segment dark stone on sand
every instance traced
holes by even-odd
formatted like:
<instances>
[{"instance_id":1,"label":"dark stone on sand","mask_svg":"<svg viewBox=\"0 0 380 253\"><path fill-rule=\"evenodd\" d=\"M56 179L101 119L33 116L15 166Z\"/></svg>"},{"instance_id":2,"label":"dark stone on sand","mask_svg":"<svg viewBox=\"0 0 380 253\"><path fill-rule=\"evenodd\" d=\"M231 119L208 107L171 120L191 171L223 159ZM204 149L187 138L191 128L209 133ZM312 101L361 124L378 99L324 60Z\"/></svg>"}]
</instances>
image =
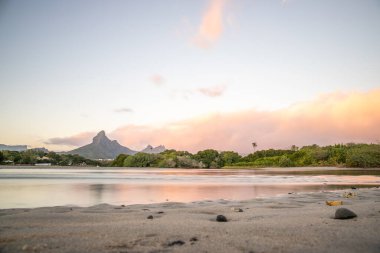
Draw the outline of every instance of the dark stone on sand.
<instances>
[{"instance_id":1,"label":"dark stone on sand","mask_svg":"<svg viewBox=\"0 0 380 253\"><path fill-rule=\"evenodd\" d=\"M156 213L158 214L163 214L164 212L163 211L159 211L159 212Z\"/></svg>"},{"instance_id":2,"label":"dark stone on sand","mask_svg":"<svg viewBox=\"0 0 380 253\"><path fill-rule=\"evenodd\" d=\"M190 242L193 242L198 241L198 238L196 237L192 237L190 240Z\"/></svg>"},{"instance_id":3,"label":"dark stone on sand","mask_svg":"<svg viewBox=\"0 0 380 253\"><path fill-rule=\"evenodd\" d=\"M181 240L178 240L170 242L168 244L169 247L177 245L181 246L181 245L185 244L185 242Z\"/></svg>"},{"instance_id":4,"label":"dark stone on sand","mask_svg":"<svg viewBox=\"0 0 380 253\"><path fill-rule=\"evenodd\" d=\"M336 210L335 215L335 219L349 219L357 217L357 215L353 212L350 210L346 208L340 208Z\"/></svg>"},{"instance_id":5,"label":"dark stone on sand","mask_svg":"<svg viewBox=\"0 0 380 253\"><path fill-rule=\"evenodd\" d=\"M227 218L223 215L217 215L216 220L218 222L227 222Z\"/></svg>"},{"instance_id":6,"label":"dark stone on sand","mask_svg":"<svg viewBox=\"0 0 380 253\"><path fill-rule=\"evenodd\" d=\"M354 187L351 187L352 190L353 188L353 190L358 188Z\"/></svg>"},{"instance_id":7,"label":"dark stone on sand","mask_svg":"<svg viewBox=\"0 0 380 253\"><path fill-rule=\"evenodd\" d=\"M153 217L154 216L150 215L146 218L149 219L153 219Z\"/></svg>"},{"instance_id":8,"label":"dark stone on sand","mask_svg":"<svg viewBox=\"0 0 380 253\"><path fill-rule=\"evenodd\" d=\"M125 205L121 205L121 207L125 207Z\"/></svg>"}]
</instances>

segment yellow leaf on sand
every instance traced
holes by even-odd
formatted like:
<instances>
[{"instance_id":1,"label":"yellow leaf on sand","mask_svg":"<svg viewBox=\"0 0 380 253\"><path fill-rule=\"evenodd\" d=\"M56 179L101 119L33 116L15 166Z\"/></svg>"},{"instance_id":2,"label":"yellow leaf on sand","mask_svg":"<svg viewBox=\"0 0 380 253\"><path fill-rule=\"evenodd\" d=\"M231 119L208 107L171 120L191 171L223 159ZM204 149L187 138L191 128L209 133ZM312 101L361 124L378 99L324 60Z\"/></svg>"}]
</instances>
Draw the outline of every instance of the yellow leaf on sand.
<instances>
[{"instance_id":1,"label":"yellow leaf on sand","mask_svg":"<svg viewBox=\"0 0 380 253\"><path fill-rule=\"evenodd\" d=\"M332 206L336 206L343 205L343 202L341 201L326 201L326 205Z\"/></svg>"}]
</instances>

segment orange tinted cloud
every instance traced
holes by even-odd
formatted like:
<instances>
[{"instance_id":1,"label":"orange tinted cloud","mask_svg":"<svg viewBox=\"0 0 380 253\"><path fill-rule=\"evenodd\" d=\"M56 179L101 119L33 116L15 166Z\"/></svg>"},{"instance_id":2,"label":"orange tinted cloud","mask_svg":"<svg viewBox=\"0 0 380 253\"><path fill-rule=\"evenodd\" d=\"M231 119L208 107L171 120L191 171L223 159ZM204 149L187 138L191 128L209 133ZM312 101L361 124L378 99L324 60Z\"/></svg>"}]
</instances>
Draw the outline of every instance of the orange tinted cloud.
<instances>
[{"instance_id":1,"label":"orange tinted cloud","mask_svg":"<svg viewBox=\"0 0 380 253\"><path fill-rule=\"evenodd\" d=\"M202 94L206 96L213 97L217 97L223 95L226 89L226 87L222 85L217 85L219 86L207 87L203 88L199 88L198 91Z\"/></svg>"},{"instance_id":2,"label":"orange tinted cloud","mask_svg":"<svg viewBox=\"0 0 380 253\"><path fill-rule=\"evenodd\" d=\"M199 27L198 32L194 39L194 43L198 46L202 48L209 48L218 40L222 33L223 29L223 12L225 5L226 0L211 0L209 5L203 15L201 23Z\"/></svg>"},{"instance_id":3,"label":"orange tinted cloud","mask_svg":"<svg viewBox=\"0 0 380 253\"><path fill-rule=\"evenodd\" d=\"M340 93L334 93L321 96L309 102L296 104L284 109L273 111L265 111L249 110L232 113L220 113L173 123L161 127L139 126L126 126L115 130L110 135L124 145L131 147L142 147L147 144L157 145L163 144L169 148L174 148L180 150L188 150L194 152L208 148L213 148L219 150L233 150L243 153L248 153L252 152L251 142L257 142L259 149L274 148L288 148L293 144L299 146L314 144L323 145L352 142L375 142L380 140L380 89L361 93L355 92L346 94Z\"/></svg>"}]
</instances>

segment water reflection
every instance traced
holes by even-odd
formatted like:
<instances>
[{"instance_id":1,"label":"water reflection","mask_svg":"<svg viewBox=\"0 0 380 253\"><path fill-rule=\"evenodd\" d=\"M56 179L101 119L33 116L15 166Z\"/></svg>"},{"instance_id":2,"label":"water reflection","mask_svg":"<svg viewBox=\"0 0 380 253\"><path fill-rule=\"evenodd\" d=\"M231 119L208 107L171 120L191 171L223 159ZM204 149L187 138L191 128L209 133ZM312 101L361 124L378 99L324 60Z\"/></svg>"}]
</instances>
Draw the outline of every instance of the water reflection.
<instances>
[{"instance_id":1,"label":"water reflection","mask_svg":"<svg viewBox=\"0 0 380 253\"><path fill-rule=\"evenodd\" d=\"M380 177L375 175L311 175L277 174L258 174L254 171L240 170L229 171L213 170L174 170L170 169L160 170L149 169L119 170L107 170L101 171L92 169L88 170L84 169L29 169L13 170L0 170L0 208L31 207L66 205L88 206L103 203L107 203L119 205L124 204L138 204L164 202L166 201L187 202L202 200L213 200L217 199L240 200L284 194L291 192L307 192L340 189L349 186L357 186L380 185Z\"/></svg>"}]
</instances>

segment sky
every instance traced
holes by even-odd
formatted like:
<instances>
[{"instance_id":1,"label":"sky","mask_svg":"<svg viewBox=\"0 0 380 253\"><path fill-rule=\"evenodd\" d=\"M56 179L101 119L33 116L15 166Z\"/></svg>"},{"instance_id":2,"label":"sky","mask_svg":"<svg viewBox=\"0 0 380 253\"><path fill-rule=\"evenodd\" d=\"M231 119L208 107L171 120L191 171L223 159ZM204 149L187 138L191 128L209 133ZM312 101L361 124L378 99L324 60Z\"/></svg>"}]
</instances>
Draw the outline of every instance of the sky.
<instances>
[{"instance_id":1,"label":"sky","mask_svg":"<svg viewBox=\"0 0 380 253\"><path fill-rule=\"evenodd\" d=\"M202 149L233 150L242 153L253 152L251 142L257 142L259 149L276 148L314 144L323 145L352 142L380 142L380 25L380 1L376 0L182 0L124 0L116 1L0 0L0 143L11 145L24 144L30 147L44 147L55 151L69 150L88 143L97 132L104 130L111 139L116 139L123 145L138 150L149 144L195 152Z\"/></svg>"}]
</instances>

